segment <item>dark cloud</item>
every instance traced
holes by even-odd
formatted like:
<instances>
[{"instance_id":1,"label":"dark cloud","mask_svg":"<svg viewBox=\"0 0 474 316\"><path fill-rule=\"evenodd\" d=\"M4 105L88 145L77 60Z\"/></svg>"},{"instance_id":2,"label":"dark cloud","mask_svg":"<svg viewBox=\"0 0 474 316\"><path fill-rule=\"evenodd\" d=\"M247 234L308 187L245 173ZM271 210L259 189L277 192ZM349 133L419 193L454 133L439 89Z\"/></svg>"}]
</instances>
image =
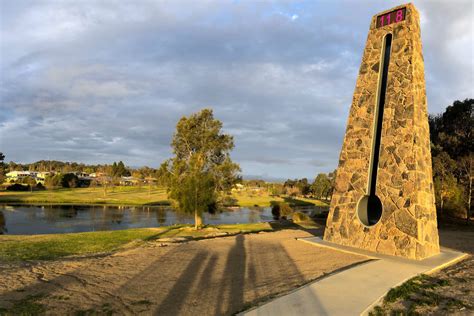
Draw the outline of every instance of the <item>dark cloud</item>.
<instances>
[{"instance_id":1,"label":"dark cloud","mask_svg":"<svg viewBox=\"0 0 474 316\"><path fill-rule=\"evenodd\" d=\"M131 2L117 1L60 3L53 1L2 1L1 5L0 56L0 145L8 160L27 162L42 159L57 159L99 163L123 160L128 164L157 166L171 154L169 145L177 119L205 107L213 107L216 117L223 121L225 130L234 136L236 147L232 155L241 164L244 174L279 178L312 177L317 173L331 171L336 167L358 69L371 15L399 3L392 1L250 2L205 1L171 2L149 1ZM473 96L473 10L471 1L415 1L421 13L429 112L439 112L453 101Z\"/></svg>"}]
</instances>

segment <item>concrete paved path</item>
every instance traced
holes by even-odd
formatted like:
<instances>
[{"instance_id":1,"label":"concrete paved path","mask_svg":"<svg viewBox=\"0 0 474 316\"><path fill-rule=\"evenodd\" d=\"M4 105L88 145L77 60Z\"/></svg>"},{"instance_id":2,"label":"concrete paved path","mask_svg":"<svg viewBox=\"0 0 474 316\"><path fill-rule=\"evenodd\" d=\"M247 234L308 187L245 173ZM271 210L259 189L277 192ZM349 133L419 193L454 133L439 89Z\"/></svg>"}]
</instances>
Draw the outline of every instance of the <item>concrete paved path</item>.
<instances>
[{"instance_id":1,"label":"concrete paved path","mask_svg":"<svg viewBox=\"0 0 474 316\"><path fill-rule=\"evenodd\" d=\"M421 273L431 273L456 262L467 256L466 254L449 249L443 247L440 254L421 261L417 261L390 256L377 254L370 252L327 242L318 237L298 239L321 247L327 247L366 256L373 260L313 282L285 295L272 300L264 304L240 314L249 316L260 315L341 315L345 316L367 314L390 289Z\"/></svg>"}]
</instances>

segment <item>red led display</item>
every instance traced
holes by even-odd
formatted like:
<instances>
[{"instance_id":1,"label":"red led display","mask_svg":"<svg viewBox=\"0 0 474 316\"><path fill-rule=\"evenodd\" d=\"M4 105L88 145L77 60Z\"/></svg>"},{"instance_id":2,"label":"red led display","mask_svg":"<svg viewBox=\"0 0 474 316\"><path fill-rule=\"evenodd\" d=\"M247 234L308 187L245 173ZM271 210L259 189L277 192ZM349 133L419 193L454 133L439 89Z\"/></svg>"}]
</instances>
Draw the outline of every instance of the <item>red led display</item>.
<instances>
[{"instance_id":1,"label":"red led display","mask_svg":"<svg viewBox=\"0 0 474 316\"><path fill-rule=\"evenodd\" d=\"M377 28L385 26L391 24L400 22L404 20L405 20L406 14L406 8L401 8L391 12L378 16L376 26Z\"/></svg>"}]
</instances>

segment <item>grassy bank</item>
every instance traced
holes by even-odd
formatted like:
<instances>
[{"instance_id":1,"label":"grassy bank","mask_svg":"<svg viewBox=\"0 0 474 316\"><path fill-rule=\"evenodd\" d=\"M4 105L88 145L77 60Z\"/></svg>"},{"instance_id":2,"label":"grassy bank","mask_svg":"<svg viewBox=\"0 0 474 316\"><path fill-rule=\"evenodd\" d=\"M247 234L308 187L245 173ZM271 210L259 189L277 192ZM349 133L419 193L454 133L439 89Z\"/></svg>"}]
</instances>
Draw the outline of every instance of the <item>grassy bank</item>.
<instances>
[{"instance_id":1,"label":"grassy bank","mask_svg":"<svg viewBox=\"0 0 474 316\"><path fill-rule=\"evenodd\" d=\"M103 188L85 188L63 189L29 192L10 192L6 191L0 192L0 203L39 204L97 204L120 205L160 205L169 204L166 188L163 187L150 189L146 186L141 187L123 186L118 186L113 188L109 188L104 196ZM327 203L319 200L307 198L299 198L295 199L287 197L280 197L272 196L264 192L254 194L249 192L237 192L232 195L233 203L237 206L259 206L263 207L270 206L272 201L285 201L293 205L306 205L327 206Z\"/></svg>"},{"instance_id":2,"label":"grassy bank","mask_svg":"<svg viewBox=\"0 0 474 316\"><path fill-rule=\"evenodd\" d=\"M180 237L195 238L200 238L216 236L220 234L235 234L243 232L250 232L269 231L274 229L267 223L255 223L253 224L217 225L210 225L200 230L196 231L189 225L179 225L156 228L133 229L113 231L60 234L38 235L0 235L0 261L39 260L50 260L73 255L87 255L97 253L114 251L119 249L134 242L138 244L145 241L151 241L160 238Z\"/></svg>"},{"instance_id":3,"label":"grassy bank","mask_svg":"<svg viewBox=\"0 0 474 316\"><path fill-rule=\"evenodd\" d=\"M453 314L468 315L472 315L474 310L474 305L472 302L472 286L469 285L468 278L461 278L453 277L452 274L459 274L462 267L472 268L472 258L443 270L450 273L438 273L432 276L424 275L420 275L407 281L401 285L391 289L384 298L383 302L380 306L376 306L368 315L372 316L399 315L448 315ZM465 272L464 275L469 274L472 276L472 272Z\"/></svg>"},{"instance_id":4,"label":"grassy bank","mask_svg":"<svg viewBox=\"0 0 474 316\"><path fill-rule=\"evenodd\" d=\"M99 204L122 205L156 205L169 204L167 197L166 188L153 188L150 190L146 187L119 186L112 188L108 188L107 192L104 196L104 188L84 188L62 189L28 192L7 192L9 191L0 192L0 203L44 204Z\"/></svg>"},{"instance_id":5,"label":"grassy bank","mask_svg":"<svg viewBox=\"0 0 474 316\"><path fill-rule=\"evenodd\" d=\"M270 206L272 202L287 202L293 206L329 206L326 202L319 200L315 199L298 197L299 198L293 198L282 196L272 196L268 194L264 193L260 194L253 194L246 192L235 192L232 196L235 200L236 205L241 206L248 206L246 207L254 206L258 206L263 207Z\"/></svg>"}]
</instances>

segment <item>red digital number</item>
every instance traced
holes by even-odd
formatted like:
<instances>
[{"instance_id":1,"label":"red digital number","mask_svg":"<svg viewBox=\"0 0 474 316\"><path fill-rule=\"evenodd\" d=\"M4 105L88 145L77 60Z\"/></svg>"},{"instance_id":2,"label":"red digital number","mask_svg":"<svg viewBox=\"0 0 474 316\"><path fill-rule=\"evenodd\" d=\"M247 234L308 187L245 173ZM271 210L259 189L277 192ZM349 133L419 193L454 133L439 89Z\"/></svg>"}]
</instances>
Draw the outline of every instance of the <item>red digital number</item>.
<instances>
[{"instance_id":1,"label":"red digital number","mask_svg":"<svg viewBox=\"0 0 474 316\"><path fill-rule=\"evenodd\" d=\"M377 26L375 27L381 27L395 23L401 22L401 21L405 20L406 8L402 8L397 10L396 10L377 17L378 21L377 22Z\"/></svg>"},{"instance_id":2,"label":"red digital number","mask_svg":"<svg viewBox=\"0 0 474 316\"><path fill-rule=\"evenodd\" d=\"M402 21L403 17L403 12L402 10L398 10L396 14L396 19L395 17L396 22L398 22Z\"/></svg>"}]
</instances>

